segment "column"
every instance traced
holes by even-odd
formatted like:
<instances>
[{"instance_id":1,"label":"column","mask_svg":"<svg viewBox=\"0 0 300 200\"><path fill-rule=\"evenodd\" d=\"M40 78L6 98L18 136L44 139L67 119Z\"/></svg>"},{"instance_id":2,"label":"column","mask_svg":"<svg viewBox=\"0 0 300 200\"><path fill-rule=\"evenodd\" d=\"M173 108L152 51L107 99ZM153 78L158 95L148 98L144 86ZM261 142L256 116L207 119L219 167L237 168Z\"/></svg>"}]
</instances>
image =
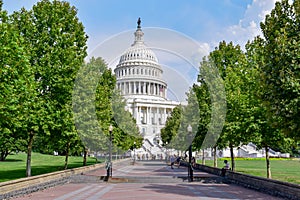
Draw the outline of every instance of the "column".
<instances>
[{"instance_id":1,"label":"column","mask_svg":"<svg viewBox=\"0 0 300 200\"><path fill-rule=\"evenodd\" d=\"M136 120L137 124L140 124L140 108L141 107L137 106L137 115Z\"/></svg>"},{"instance_id":2,"label":"column","mask_svg":"<svg viewBox=\"0 0 300 200\"><path fill-rule=\"evenodd\" d=\"M136 82L134 80L133 84L134 86L133 90L134 88L133 94L136 94Z\"/></svg>"},{"instance_id":3,"label":"column","mask_svg":"<svg viewBox=\"0 0 300 200\"><path fill-rule=\"evenodd\" d=\"M130 93L130 82L128 80L127 85L127 91L129 95Z\"/></svg>"},{"instance_id":4,"label":"column","mask_svg":"<svg viewBox=\"0 0 300 200\"><path fill-rule=\"evenodd\" d=\"M137 120L138 112L138 107L136 106L134 107L134 111L133 115L136 120Z\"/></svg>"},{"instance_id":5,"label":"column","mask_svg":"<svg viewBox=\"0 0 300 200\"><path fill-rule=\"evenodd\" d=\"M161 123L160 109L158 107L157 109L157 124L160 125ZM159 121L159 119L160 119L160 120Z\"/></svg>"},{"instance_id":6,"label":"column","mask_svg":"<svg viewBox=\"0 0 300 200\"><path fill-rule=\"evenodd\" d=\"M139 85L138 88L139 86L138 94L141 94L141 82L137 82L139 83Z\"/></svg>"},{"instance_id":7,"label":"column","mask_svg":"<svg viewBox=\"0 0 300 200\"><path fill-rule=\"evenodd\" d=\"M163 117L162 121L164 125L166 122L167 117L166 116L166 108L164 108L164 111L162 119Z\"/></svg>"},{"instance_id":8,"label":"column","mask_svg":"<svg viewBox=\"0 0 300 200\"><path fill-rule=\"evenodd\" d=\"M149 81L147 86L148 88L147 94L150 95L151 95L150 90L150 83Z\"/></svg>"},{"instance_id":9,"label":"column","mask_svg":"<svg viewBox=\"0 0 300 200\"><path fill-rule=\"evenodd\" d=\"M147 124L151 124L152 123L151 120L151 107L147 107Z\"/></svg>"},{"instance_id":10,"label":"column","mask_svg":"<svg viewBox=\"0 0 300 200\"><path fill-rule=\"evenodd\" d=\"M143 82L143 94L146 94L146 82Z\"/></svg>"}]
</instances>

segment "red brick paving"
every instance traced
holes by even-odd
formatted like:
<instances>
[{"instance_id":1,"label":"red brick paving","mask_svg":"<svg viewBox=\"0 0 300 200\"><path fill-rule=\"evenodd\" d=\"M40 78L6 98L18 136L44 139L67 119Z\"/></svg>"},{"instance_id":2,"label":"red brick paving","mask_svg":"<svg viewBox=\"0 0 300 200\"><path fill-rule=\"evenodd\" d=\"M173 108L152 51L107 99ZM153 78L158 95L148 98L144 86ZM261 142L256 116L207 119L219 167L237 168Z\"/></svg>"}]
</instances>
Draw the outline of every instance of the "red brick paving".
<instances>
[{"instance_id":1,"label":"red brick paving","mask_svg":"<svg viewBox=\"0 0 300 200\"><path fill-rule=\"evenodd\" d=\"M162 163L154 162L138 162L134 165L113 165L113 177L133 177L138 178L141 183L109 183L105 182L93 183L71 183L43 190L21 197L15 198L15 200L83 200L96 200L100 199L107 200L114 200L118 199L127 200L137 199L148 200L158 199L169 200L178 200L182 199L187 200L201 199L206 200L236 199L274 200L281 199L272 196L238 186L221 183L190 182L186 182L176 179L173 181L172 177L177 176L187 176L187 169L183 167L179 168L174 168L174 170ZM85 174L92 176L106 175L105 168ZM195 172L195 176L207 177L214 176L203 172ZM149 183L142 181L146 178L157 177L157 180Z\"/></svg>"}]
</instances>

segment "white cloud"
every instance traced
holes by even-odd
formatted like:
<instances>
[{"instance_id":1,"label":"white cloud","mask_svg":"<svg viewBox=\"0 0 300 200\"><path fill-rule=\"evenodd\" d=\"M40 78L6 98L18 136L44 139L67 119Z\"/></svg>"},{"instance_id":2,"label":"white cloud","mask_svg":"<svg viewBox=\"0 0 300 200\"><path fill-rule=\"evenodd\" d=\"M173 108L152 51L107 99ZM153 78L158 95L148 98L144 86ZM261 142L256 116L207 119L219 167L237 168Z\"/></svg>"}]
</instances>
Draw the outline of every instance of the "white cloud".
<instances>
[{"instance_id":1,"label":"white cloud","mask_svg":"<svg viewBox=\"0 0 300 200\"><path fill-rule=\"evenodd\" d=\"M238 44L243 48L246 43L248 40L252 40L255 36L260 35L262 35L260 28L260 22L264 21L266 15L270 13L273 8L274 8L276 0L253 0L253 2L252 3L248 5L243 18L240 20L238 24L227 27L223 29L222 33L218 34L221 39L221 40L232 41L236 44Z\"/></svg>"}]
</instances>

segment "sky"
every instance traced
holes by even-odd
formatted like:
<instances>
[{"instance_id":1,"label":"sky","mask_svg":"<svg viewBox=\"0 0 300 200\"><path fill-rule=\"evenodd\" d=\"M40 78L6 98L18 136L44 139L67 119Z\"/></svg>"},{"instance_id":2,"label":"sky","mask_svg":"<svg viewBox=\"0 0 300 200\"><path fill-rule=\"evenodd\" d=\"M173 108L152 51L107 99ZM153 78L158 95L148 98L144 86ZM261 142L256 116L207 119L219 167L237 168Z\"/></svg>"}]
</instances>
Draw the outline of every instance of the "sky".
<instances>
[{"instance_id":1,"label":"sky","mask_svg":"<svg viewBox=\"0 0 300 200\"><path fill-rule=\"evenodd\" d=\"M133 33L135 31L137 19L140 17L142 21L142 28L145 34L145 42L151 45L157 49L163 49L163 51L155 51L164 69L165 76L170 85L175 81L177 83L173 88L173 93L178 93L174 90L180 86L187 87L196 80L198 68L194 62L199 63L202 56L206 55L216 47L220 41L230 41L243 47L248 40L252 40L256 35L261 35L260 24L268 13L274 8L275 0L191 0L187 1L177 0L129 0L125 1L119 0L69 0L70 4L77 8L79 20L83 23L86 32L89 37L88 42L88 55L107 57L101 55L107 53L107 46L111 49L127 49L132 43L134 38ZM19 10L23 7L30 10L37 0L3 0L3 9L11 13ZM115 52L111 58L107 58L109 64L113 66L117 61L120 52ZM170 78L176 75L181 77L183 84L177 84L179 79ZM190 49L196 49L197 55ZM181 67L189 65L193 67Z\"/></svg>"},{"instance_id":2,"label":"sky","mask_svg":"<svg viewBox=\"0 0 300 200\"><path fill-rule=\"evenodd\" d=\"M69 0L70 4L75 6L78 10L78 17L84 25L89 38L88 43L89 51L91 51L100 43L112 35L128 30L135 29L138 17L141 17L143 27L158 27L170 29L180 32L192 38L200 43L207 43L212 50L221 40L232 41L236 44L243 46L247 40L251 40L256 35L260 34L259 24L275 5L275 0L192 0L188 1L176 0L151 0L147 1L135 0L129 0L125 1L119 0ZM20 10L22 6L29 10L38 0L3 0L3 8L10 13Z\"/></svg>"}]
</instances>

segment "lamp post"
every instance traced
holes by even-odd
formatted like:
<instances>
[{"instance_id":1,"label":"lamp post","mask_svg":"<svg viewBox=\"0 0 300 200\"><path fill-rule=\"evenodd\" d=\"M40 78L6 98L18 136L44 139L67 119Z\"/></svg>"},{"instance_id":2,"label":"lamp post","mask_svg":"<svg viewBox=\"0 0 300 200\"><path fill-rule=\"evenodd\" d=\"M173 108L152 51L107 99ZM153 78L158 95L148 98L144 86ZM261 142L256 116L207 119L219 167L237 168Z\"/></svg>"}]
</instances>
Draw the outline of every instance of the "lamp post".
<instances>
[{"instance_id":1,"label":"lamp post","mask_svg":"<svg viewBox=\"0 0 300 200\"><path fill-rule=\"evenodd\" d=\"M112 135L113 127L111 124L109 127L109 158L107 170L107 178L112 177Z\"/></svg>"},{"instance_id":2,"label":"lamp post","mask_svg":"<svg viewBox=\"0 0 300 200\"><path fill-rule=\"evenodd\" d=\"M166 142L166 164L168 161L168 153L167 148L168 142Z\"/></svg>"},{"instance_id":3,"label":"lamp post","mask_svg":"<svg viewBox=\"0 0 300 200\"><path fill-rule=\"evenodd\" d=\"M135 164L136 159L135 156L136 158L135 152L136 146L136 142L134 140L134 153L133 160L133 164Z\"/></svg>"},{"instance_id":4,"label":"lamp post","mask_svg":"<svg viewBox=\"0 0 300 200\"><path fill-rule=\"evenodd\" d=\"M192 165L191 161L192 163L192 140L190 140L191 144L190 142L189 149L189 158L188 173L188 178L190 182L193 182L193 172L191 164ZM192 138L191 137L192 129L192 126L189 124L187 128L188 133L188 137Z\"/></svg>"}]
</instances>

